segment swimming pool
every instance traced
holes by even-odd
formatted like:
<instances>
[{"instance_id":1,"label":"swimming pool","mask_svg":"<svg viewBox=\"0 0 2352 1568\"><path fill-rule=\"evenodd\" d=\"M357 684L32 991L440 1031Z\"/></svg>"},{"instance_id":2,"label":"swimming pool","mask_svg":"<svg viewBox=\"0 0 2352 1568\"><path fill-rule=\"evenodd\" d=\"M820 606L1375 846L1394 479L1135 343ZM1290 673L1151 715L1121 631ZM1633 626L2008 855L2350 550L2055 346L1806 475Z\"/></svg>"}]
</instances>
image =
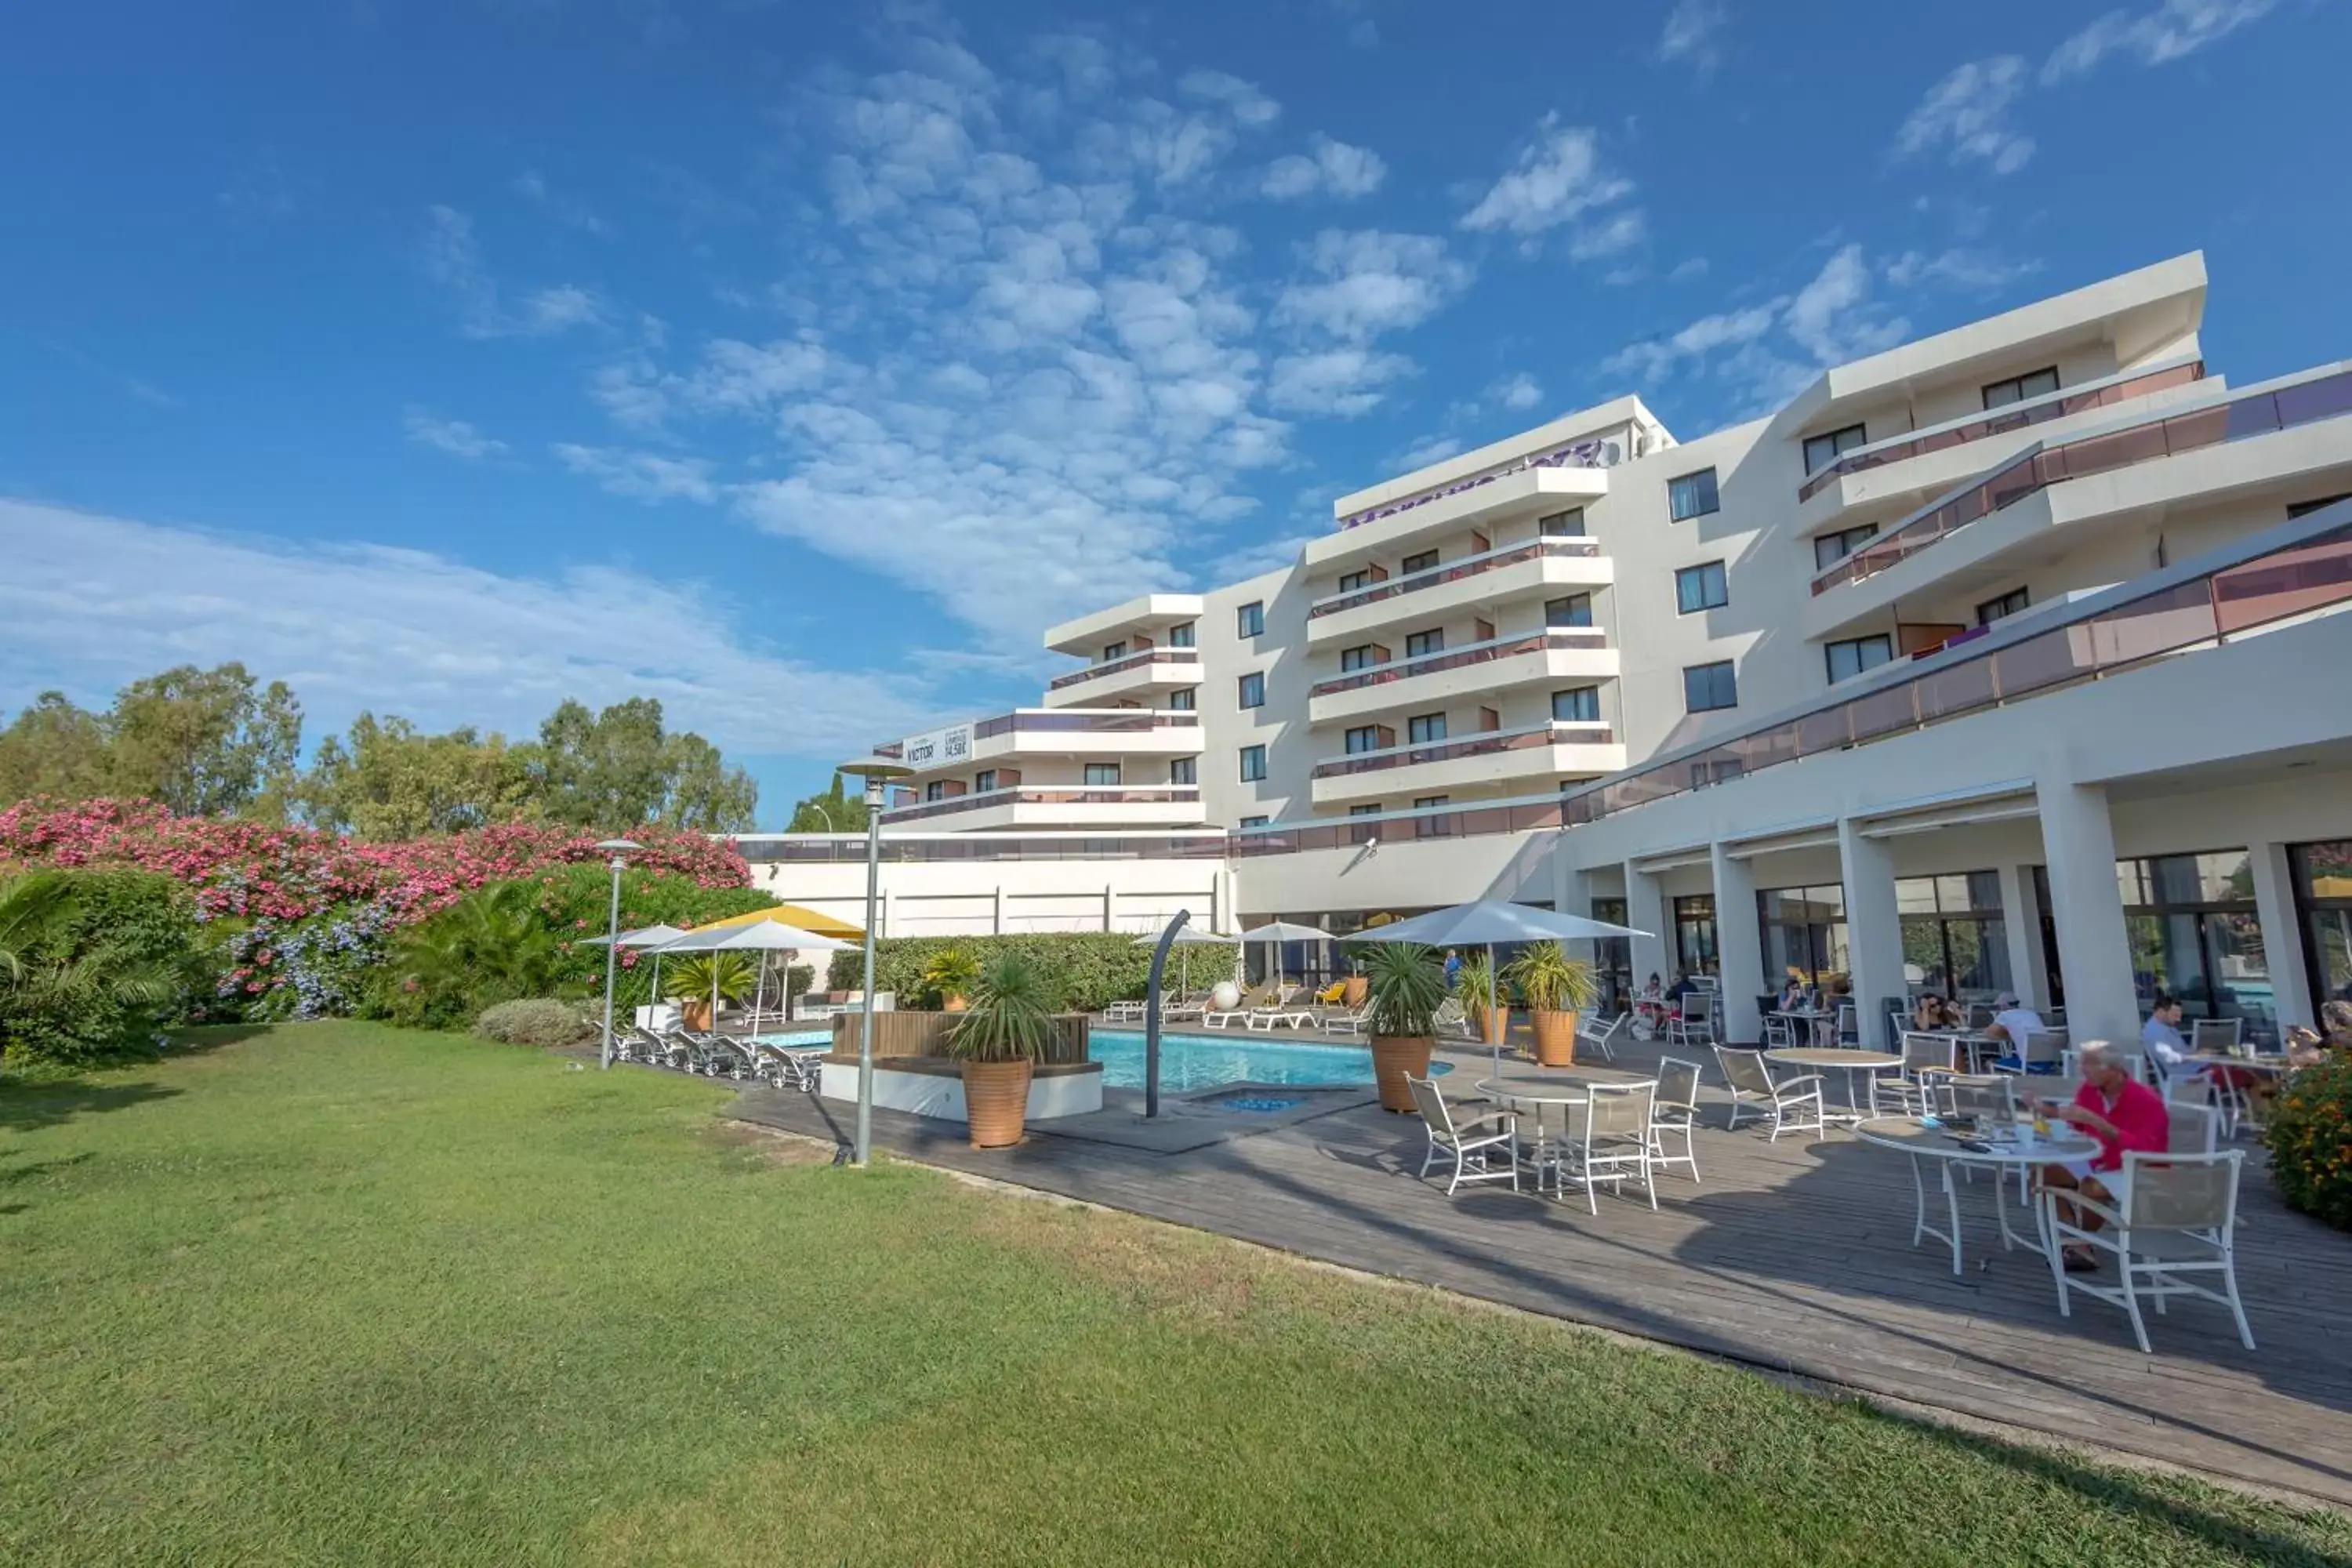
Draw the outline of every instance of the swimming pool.
<instances>
[{"instance_id":1,"label":"swimming pool","mask_svg":"<svg viewBox=\"0 0 2352 1568\"><path fill-rule=\"evenodd\" d=\"M1185 1092L1239 1081L1296 1086L1370 1087L1374 1081L1370 1052L1366 1047L1307 1045L1231 1036L1163 1034L1161 1041L1161 1088L1169 1092ZM1090 1055L1102 1065L1105 1088L1145 1088L1145 1037L1141 1032L1097 1029L1090 1034ZM1433 1073L1450 1071L1445 1063L1435 1063Z\"/></svg>"},{"instance_id":2,"label":"swimming pool","mask_svg":"<svg viewBox=\"0 0 2352 1568\"><path fill-rule=\"evenodd\" d=\"M761 1043L782 1047L802 1047L829 1046L834 1038L830 1029L762 1034L751 1037Z\"/></svg>"}]
</instances>

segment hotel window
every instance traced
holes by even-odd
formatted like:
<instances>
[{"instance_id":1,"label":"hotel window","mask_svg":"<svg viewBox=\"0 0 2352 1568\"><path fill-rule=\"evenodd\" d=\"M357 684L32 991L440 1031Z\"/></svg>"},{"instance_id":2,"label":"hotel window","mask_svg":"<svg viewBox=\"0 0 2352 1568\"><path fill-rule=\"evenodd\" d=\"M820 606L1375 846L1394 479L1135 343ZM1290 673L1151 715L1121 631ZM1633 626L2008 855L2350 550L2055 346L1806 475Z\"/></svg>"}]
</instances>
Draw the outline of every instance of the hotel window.
<instances>
[{"instance_id":1,"label":"hotel window","mask_svg":"<svg viewBox=\"0 0 2352 1568\"><path fill-rule=\"evenodd\" d=\"M1583 593L1547 601L1545 606L1545 624L1548 628L1590 628L1593 624L1591 594Z\"/></svg>"},{"instance_id":2,"label":"hotel window","mask_svg":"<svg viewBox=\"0 0 2352 1568\"><path fill-rule=\"evenodd\" d=\"M1168 707L1171 711L1195 711L1197 689L1181 689L1170 692Z\"/></svg>"},{"instance_id":3,"label":"hotel window","mask_svg":"<svg viewBox=\"0 0 2352 1568\"><path fill-rule=\"evenodd\" d=\"M1265 827L1270 823L1270 818L1265 815L1244 816L1238 820L1237 827L1244 831Z\"/></svg>"},{"instance_id":4,"label":"hotel window","mask_svg":"<svg viewBox=\"0 0 2352 1568\"><path fill-rule=\"evenodd\" d=\"M1085 764L1083 781L1086 785L1093 787L1114 786L1119 784L1119 764L1113 763L1089 763Z\"/></svg>"},{"instance_id":5,"label":"hotel window","mask_svg":"<svg viewBox=\"0 0 2352 1568\"><path fill-rule=\"evenodd\" d=\"M1816 987L1826 979L1850 973L1843 888L1840 883L1817 886L1760 890L1756 894L1765 983L1777 992L1787 978L1797 977Z\"/></svg>"},{"instance_id":6,"label":"hotel window","mask_svg":"<svg viewBox=\"0 0 2352 1568\"><path fill-rule=\"evenodd\" d=\"M1349 728L1345 732L1345 752L1349 754L1357 754L1381 750L1379 727L1373 724Z\"/></svg>"},{"instance_id":7,"label":"hotel window","mask_svg":"<svg viewBox=\"0 0 2352 1568\"><path fill-rule=\"evenodd\" d=\"M1383 807L1378 803L1350 805L1347 811L1349 816L1367 816L1378 815Z\"/></svg>"},{"instance_id":8,"label":"hotel window","mask_svg":"<svg viewBox=\"0 0 2352 1568\"><path fill-rule=\"evenodd\" d=\"M1343 673L1351 672L1369 668L1375 664L1375 649L1370 644L1343 649L1340 658L1340 668Z\"/></svg>"},{"instance_id":9,"label":"hotel window","mask_svg":"<svg viewBox=\"0 0 2352 1568\"><path fill-rule=\"evenodd\" d=\"M2027 588L2021 587L2009 593L1980 604L1976 608L1977 624L1980 626L1987 626L2000 619L2019 613L2030 606Z\"/></svg>"},{"instance_id":10,"label":"hotel window","mask_svg":"<svg viewBox=\"0 0 2352 1568\"><path fill-rule=\"evenodd\" d=\"M1678 521L1717 512L1720 508L1716 469L1709 468L1668 480L1670 521Z\"/></svg>"},{"instance_id":11,"label":"hotel window","mask_svg":"<svg viewBox=\"0 0 2352 1568\"><path fill-rule=\"evenodd\" d=\"M1443 652L1444 646L1444 635L1442 627L1408 634L1406 641L1406 654L1408 658Z\"/></svg>"},{"instance_id":12,"label":"hotel window","mask_svg":"<svg viewBox=\"0 0 2352 1568\"><path fill-rule=\"evenodd\" d=\"M1444 712L1412 716L1408 721L1408 743L1415 745L1423 745L1444 741L1447 736L1447 719Z\"/></svg>"},{"instance_id":13,"label":"hotel window","mask_svg":"<svg viewBox=\"0 0 2352 1568\"><path fill-rule=\"evenodd\" d=\"M1824 435L1807 437L1803 444L1803 460L1805 471L1809 475L1834 461L1843 453L1865 444L1867 438L1864 425L1855 424Z\"/></svg>"},{"instance_id":14,"label":"hotel window","mask_svg":"<svg viewBox=\"0 0 2352 1568\"><path fill-rule=\"evenodd\" d=\"M1352 593L1365 588L1370 581L1369 570L1360 570L1342 574L1338 581L1337 592L1342 594Z\"/></svg>"},{"instance_id":15,"label":"hotel window","mask_svg":"<svg viewBox=\"0 0 2352 1568\"><path fill-rule=\"evenodd\" d=\"M993 792L997 787L998 775L995 769L980 770L975 775L973 784L973 793L982 794Z\"/></svg>"},{"instance_id":16,"label":"hotel window","mask_svg":"<svg viewBox=\"0 0 2352 1568\"><path fill-rule=\"evenodd\" d=\"M1551 716L1555 722L1599 723L1601 718L1597 687L1588 686L1555 691L1551 696Z\"/></svg>"},{"instance_id":17,"label":"hotel window","mask_svg":"<svg viewBox=\"0 0 2352 1568\"><path fill-rule=\"evenodd\" d=\"M2254 897L2252 867L2249 853L2239 849L2117 861L2116 872L2139 1006L2145 1013L2158 992L2177 996L2191 1017L2242 1018L2246 1034L2267 1044L2276 1036L2273 984Z\"/></svg>"},{"instance_id":18,"label":"hotel window","mask_svg":"<svg viewBox=\"0 0 2352 1568\"><path fill-rule=\"evenodd\" d=\"M1736 675L1733 662L1726 660L1688 668L1684 669L1686 710L1693 714L1735 708L1738 704Z\"/></svg>"},{"instance_id":19,"label":"hotel window","mask_svg":"<svg viewBox=\"0 0 2352 1568\"><path fill-rule=\"evenodd\" d=\"M1263 635L1265 628L1264 607L1262 601L1255 601L1241 605L1237 611L1237 637L1252 637Z\"/></svg>"},{"instance_id":20,"label":"hotel window","mask_svg":"<svg viewBox=\"0 0 2352 1568\"><path fill-rule=\"evenodd\" d=\"M1099 662L1109 662L1124 658L1128 651L1128 644L1123 640L1103 645Z\"/></svg>"},{"instance_id":21,"label":"hotel window","mask_svg":"<svg viewBox=\"0 0 2352 1568\"><path fill-rule=\"evenodd\" d=\"M1401 563L1401 574L1406 575L1434 569L1440 564L1440 553L1433 549L1404 557Z\"/></svg>"},{"instance_id":22,"label":"hotel window","mask_svg":"<svg viewBox=\"0 0 2352 1568\"><path fill-rule=\"evenodd\" d=\"M1265 700L1264 672L1253 672L1238 678L1238 706L1245 710L1264 706Z\"/></svg>"},{"instance_id":23,"label":"hotel window","mask_svg":"<svg viewBox=\"0 0 2352 1568\"><path fill-rule=\"evenodd\" d=\"M2058 374L2054 367L2047 367L2030 374L1989 384L1982 387L1982 405L1987 411L2053 393L2060 388Z\"/></svg>"},{"instance_id":24,"label":"hotel window","mask_svg":"<svg viewBox=\"0 0 2352 1568\"><path fill-rule=\"evenodd\" d=\"M1197 759L1190 757L1171 759L1170 765L1170 784L1176 786L1189 786L1197 784Z\"/></svg>"},{"instance_id":25,"label":"hotel window","mask_svg":"<svg viewBox=\"0 0 2352 1568\"><path fill-rule=\"evenodd\" d=\"M926 784L924 799L928 802L940 801L947 798L946 781L931 781Z\"/></svg>"},{"instance_id":26,"label":"hotel window","mask_svg":"<svg viewBox=\"0 0 2352 1568\"><path fill-rule=\"evenodd\" d=\"M1584 509L1579 508L1542 517L1538 524L1539 537L1580 537L1585 536Z\"/></svg>"},{"instance_id":27,"label":"hotel window","mask_svg":"<svg viewBox=\"0 0 2352 1568\"><path fill-rule=\"evenodd\" d=\"M1891 661L1894 653L1891 638L1886 633L1869 637L1830 642L1825 647L1828 680L1834 684Z\"/></svg>"},{"instance_id":28,"label":"hotel window","mask_svg":"<svg viewBox=\"0 0 2352 1568\"><path fill-rule=\"evenodd\" d=\"M1817 537L1813 540L1817 570L1823 570L1849 555L1863 543L1874 537L1879 531L1878 524L1869 523L1833 533Z\"/></svg>"},{"instance_id":29,"label":"hotel window","mask_svg":"<svg viewBox=\"0 0 2352 1568\"><path fill-rule=\"evenodd\" d=\"M1724 563L1716 562L1677 570L1675 579L1678 614L1687 614L1723 606L1727 604L1727 586Z\"/></svg>"},{"instance_id":30,"label":"hotel window","mask_svg":"<svg viewBox=\"0 0 2352 1568\"><path fill-rule=\"evenodd\" d=\"M1266 778L1266 750L1263 743L1242 747L1239 753L1239 779L1243 783L1262 782Z\"/></svg>"},{"instance_id":31,"label":"hotel window","mask_svg":"<svg viewBox=\"0 0 2352 1568\"><path fill-rule=\"evenodd\" d=\"M1187 622L1171 627L1169 632L1167 640L1169 647L1188 648L1195 647L1195 623Z\"/></svg>"},{"instance_id":32,"label":"hotel window","mask_svg":"<svg viewBox=\"0 0 2352 1568\"><path fill-rule=\"evenodd\" d=\"M2014 988L2007 948L2006 931L1997 872L1977 872L1897 879L1895 892L1906 971L1915 968L1923 977L1917 984L1950 1000L1988 1000Z\"/></svg>"},{"instance_id":33,"label":"hotel window","mask_svg":"<svg viewBox=\"0 0 2352 1568\"><path fill-rule=\"evenodd\" d=\"M1454 826L1454 819L1449 814L1419 817L1414 823L1415 836L1421 837L1451 836ZM1450 805L1450 796L1444 794L1415 798L1412 804L1415 810L1442 811Z\"/></svg>"},{"instance_id":34,"label":"hotel window","mask_svg":"<svg viewBox=\"0 0 2352 1568\"><path fill-rule=\"evenodd\" d=\"M1683 895L1673 900L1673 915L1675 935L1675 965L1687 974L1711 974L1720 973L1716 900L1712 894Z\"/></svg>"},{"instance_id":35,"label":"hotel window","mask_svg":"<svg viewBox=\"0 0 2352 1568\"><path fill-rule=\"evenodd\" d=\"M2313 1008L2330 999L2352 996L2352 839L2293 845L2289 851L2295 900L2300 916Z\"/></svg>"}]
</instances>

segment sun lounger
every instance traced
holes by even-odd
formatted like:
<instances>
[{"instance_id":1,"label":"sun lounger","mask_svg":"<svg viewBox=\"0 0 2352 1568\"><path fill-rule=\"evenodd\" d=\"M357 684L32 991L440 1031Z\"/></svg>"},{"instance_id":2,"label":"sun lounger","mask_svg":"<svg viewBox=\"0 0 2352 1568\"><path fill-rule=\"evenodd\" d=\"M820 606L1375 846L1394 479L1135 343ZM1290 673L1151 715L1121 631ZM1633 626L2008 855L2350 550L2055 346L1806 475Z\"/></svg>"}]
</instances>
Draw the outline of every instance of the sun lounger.
<instances>
[{"instance_id":1,"label":"sun lounger","mask_svg":"<svg viewBox=\"0 0 2352 1568\"><path fill-rule=\"evenodd\" d=\"M1251 1013L1278 1005L1279 994L1275 987L1269 984L1255 988L1242 997L1232 1009L1205 1008L1200 1017L1203 1026L1214 1028L1227 1027L1238 1020L1244 1023Z\"/></svg>"}]
</instances>

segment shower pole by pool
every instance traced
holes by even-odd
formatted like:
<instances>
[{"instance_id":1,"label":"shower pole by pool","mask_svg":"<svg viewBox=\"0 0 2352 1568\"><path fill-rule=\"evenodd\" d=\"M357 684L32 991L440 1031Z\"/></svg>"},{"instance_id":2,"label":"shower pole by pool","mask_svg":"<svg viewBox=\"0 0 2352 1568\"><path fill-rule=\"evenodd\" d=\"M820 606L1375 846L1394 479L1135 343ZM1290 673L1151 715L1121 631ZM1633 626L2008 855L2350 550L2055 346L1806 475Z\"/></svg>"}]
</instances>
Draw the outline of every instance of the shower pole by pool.
<instances>
[{"instance_id":1,"label":"shower pole by pool","mask_svg":"<svg viewBox=\"0 0 2352 1568\"><path fill-rule=\"evenodd\" d=\"M1159 1112L1161 1030L1160 1009L1165 961L1179 931L1189 921L1189 910L1179 910L1160 936L1151 962L1146 1002L1146 1079L1147 1119L1156 1119Z\"/></svg>"}]
</instances>

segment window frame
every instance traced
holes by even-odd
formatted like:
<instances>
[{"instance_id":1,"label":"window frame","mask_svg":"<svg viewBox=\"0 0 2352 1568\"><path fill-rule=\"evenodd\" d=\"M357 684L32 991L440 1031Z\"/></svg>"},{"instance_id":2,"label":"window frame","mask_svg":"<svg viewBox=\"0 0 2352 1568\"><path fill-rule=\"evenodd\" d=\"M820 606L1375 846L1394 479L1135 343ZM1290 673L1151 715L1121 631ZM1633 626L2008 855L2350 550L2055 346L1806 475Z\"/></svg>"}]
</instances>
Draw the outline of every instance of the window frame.
<instances>
[{"instance_id":1,"label":"window frame","mask_svg":"<svg viewBox=\"0 0 2352 1568\"><path fill-rule=\"evenodd\" d=\"M1246 831L1269 826L1271 820L1270 816L1264 815L1241 816L1236 824L1237 830Z\"/></svg>"},{"instance_id":2,"label":"window frame","mask_svg":"<svg viewBox=\"0 0 2352 1568\"><path fill-rule=\"evenodd\" d=\"M1102 645L1098 663L1108 664L1126 658L1130 650L1129 641L1123 638Z\"/></svg>"},{"instance_id":3,"label":"window frame","mask_svg":"<svg viewBox=\"0 0 2352 1568\"><path fill-rule=\"evenodd\" d=\"M1265 782L1267 776L1267 749L1264 743L1255 743L1238 748L1238 763L1239 782L1245 784Z\"/></svg>"},{"instance_id":4,"label":"window frame","mask_svg":"<svg viewBox=\"0 0 2352 1568\"><path fill-rule=\"evenodd\" d=\"M1167 646L1172 648L1192 648L1196 647L1197 623L1188 621L1169 627Z\"/></svg>"},{"instance_id":5,"label":"window frame","mask_svg":"<svg viewBox=\"0 0 2352 1568\"><path fill-rule=\"evenodd\" d=\"M1444 632L1443 626L1407 634L1405 658L1410 659L1438 655L1445 651ZM1435 638L1433 646L1416 647L1415 645L1428 638Z\"/></svg>"},{"instance_id":6,"label":"window frame","mask_svg":"<svg viewBox=\"0 0 2352 1568\"><path fill-rule=\"evenodd\" d=\"M1585 508L1580 506L1542 517L1538 521L1538 538L1580 538L1588 536L1585 522ZM1553 526L1557 524L1572 526Z\"/></svg>"},{"instance_id":7,"label":"window frame","mask_svg":"<svg viewBox=\"0 0 2352 1568\"><path fill-rule=\"evenodd\" d=\"M1987 627L2032 607L2029 586L2021 584L2012 590L1982 602L1975 607L1978 627ZM1987 611L2001 605L2008 605L1996 615L1988 616Z\"/></svg>"},{"instance_id":8,"label":"window frame","mask_svg":"<svg viewBox=\"0 0 2352 1568\"><path fill-rule=\"evenodd\" d=\"M1719 479L1716 465L1709 466L1669 478L1667 481L1669 521L1679 522L1717 513L1721 510ZM1703 479L1706 482L1707 504L1688 511L1678 510L1677 487L1688 482L1694 483Z\"/></svg>"},{"instance_id":9,"label":"window frame","mask_svg":"<svg viewBox=\"0 0 2352 1568\"><path fill-rule=\"evenodd\" d=\"M1169 695L1168 711L1197 712L1197 688L1182 688L1171 690Z\"/></svg>"},{"instance_id":10,"label":"window frame","mask_svg":"<svg viewBox=\"0 0 2352 1568\"><path fill-rule=\"evenodd\" d=\"M1447 714L1441 710L1409 716L1407 725L1407 744L1414 746L1441 745L1448 739ZM1427 728L1433 724L1433 733Z\"/></svg>"},{"instance_id":11,"label":"window frame","mask_svg":"<svg viewBox=\"0 0 2352 1568\"><path fill-rule=\"evenodd\" d=\"M1837 563L1849 557L1862 545L1875 538L1881 530L1877 522L1870 522L1813 537L1816 573L1827 570ZM1843 548L1824 559L1822 548L1826 544L1843 544Z\"/></svg>"},{"instance_id":12,"label":"window frame","mask_svg":"<svg viewBox=\"0 0 2352 1568\"><path fill-rule=\"evenodd\" d=\"M1894 641L1890 633L1879 633L1826 642L1824 646L1825 672L1829 684L1833 686L1895 661ZM1868 663L1861 662L1861 654L1856 652L1854 668L1848 674L1841 675L1837 672L1836 650L1843 648L1861 649L1862 645L1877 643L1885 648L1885 656Z\"/></svg>"},{"instance_id":13,"label":"window frame","mask_svg":"<svg viewBox=\"0 0 2352 1568\"><path fill-rule=\"evenodd\" d=\"M1600 689L1596 684L1554 690L1550 695L1551 721L1558 723L1596 723L1601 721L1599 700ZM1590 699L1591 717L1563 717L1559 710L1562 698ZM1580 707L1586 705L1580 700L1575 705Z\"/></svg>"},{"instance_id":14,"label":"window frame","mask_svg":"<svg viewBox=\"0 0 2352 1568\"><path fill-rule=\"evenodd\" d=\"M992 793L998 788L998 769L989 768L976 771L971 793L978 794Z\"/></svg>"},{"instance_id":15,"label":"window frame","mask_svg":"<svg viewBox=\"0 0 2352 1568\"><path fill-rule=\"evenodd\" d=\"M1171 787L1198 786L1198 757L1186 756L1170 759L1169 781Z\"/></svg>"},{"instance_id":16,"label":"window frame","mask_svg":"<svg viewBox=\"0 0 2352 1568\"><path fill-rule=\"evenodd\" d=\"M1121 784L1120 764L1115 761L1107 763L1091 761L1083 763L1081 784L1089 788L1116 787ZM1108 773L1108 777L1097 777L1097 773Z\"/></svg>"},{"instance_id":17,"label":"window frame","mask_svg":"<svg viewBox=\"0 0 2352 1568\"><path fill-rule=\"evenodd\" d=\"M1237 706L1244 711L1262 708L1266 704L1265 671L1248 671L1237 678Z\"/></svg>"},{"instance_id":18,"label":"window frame","mask_svg":"<svg viewBox=\"0 0 2352 1568\"><path fill-rule=\"evenodd\" d=\"M1593 617L1592 594L1589 591L1584 591L1544 601L1545 629L1591 629L1595 624ZM1583 619L1570 618L1555 621L1552 617L1555 606L1568 606L1568 614L1572 617L1580 600Z\"/></svg>"},{"instance_id":19,"label":"window frame","mask_svg":"<svg viewBox=\"0 0 2352 1568\"><path fill-rule=\"evenodd\" d=\"M1380 727L1376 724L1349 726L1343 732L1343 755L1359 755L1383 750L1380 742ZM1357 743L1360 736L1369 742L1360 746Z\"/></svg>"},{"instance_id":20,"label":"window frame","mask_svg":"<svg viewBox=\"0 0 2352 1568\"><path fill-rule=\"evenodd\" d=\"M1400 576L1407 576L1438 569L1443 563L1441 552L1436 547L1402 557L1400 563Z\"/></svg>"},{"instance_id":21,"label":"window frame","mask_svg":"<svg viewBox=\"0 0 2352 1568\"><path fill-rule=\"evenodd\" d=\"M2057 367L2053 364L1980 385L1981 411L1989 413L2036 398L2049 395L2063 389ZM2046 376L2051 383L2047 388L2029 393L2023 390L2025 383ZM2015 395L1997 402L1993 401L1994 391L2004 388L2015 389Z\"/></svg>"},{"instance_id":22,"label":"window frame","mask_svg":"<svg viewBox=\"0 0 2352 1568\"><path fill-rule=\"evenodd\" d=\"M1674 574L1678 615L1688 615L1727 606L1728 601L1727 572L1725 561L1716 560L1677 569ZM1685 591L1686 583L1696 583L1700 588L1700 603L1690 603ZM1710 602L1704 596L1710 581L1719 595Z\"/></svg>"},{"instance_id":23,"label":"window frame","mask_svg":"<svg viewBox=\"0 0 2352 1568\"><path fill-rule=\"evenodd\" d=\"M1368 587L1371 581L1369 569L1360 569L1339 575L1334 593L1343 595L1357 592Z\"/></svg>"},{"instance_id":24,"label":"window frame","mask_svg":"<svg viewBox=\"0 0 2352 1568\"><path fill-rule=\"evenodd\" d=\"M1859 422L1834 430L1804 437L1801 447L1804 473L1810 476L1832 465L1847 451L1868 444L1866 424ZM1813 461L1814 447L1821 443L1830 443L1825 458L1820 462Z\"/></svg>"},{"instance_id":25,"label":"window frame","mask_svg":"<svg viewBox=\"0 0 2352 1568\"><path fill-rule=\"evenodd\" d=\"M1375 668L1380 661L1375 658L1376 645L1368 644L1342 649L1340 653L1340 673L1347 674Z\"/></svg>"},{"instance_id":26,"label":"window frame","mask_svg":"<svg viewBox=\"0 0 2352 1568\"><path fill-rule=\"evenodd\" d=\"M1236 608L1236 635L1240 637L1253 637L1263 636L1265 632L1264 600L1249 602Z\"/></svg>"},{"instance_id":27,"label":"window frame","mask_svg":"<svg viewBox=\"0 0 2352 1568\"><path fill-rule=\"evenodd\" d=\"M1736 659L1721 659L1683 668L1686 714L1728 711L1738 708L1738 700ZM1719 671L1727 676L1730 683L1729 701L1709 701L1703 705L1695 705L1692 700L1694 693L1693 677L1704 677L1711 682Z\"/></svg>"}]
</instances>

